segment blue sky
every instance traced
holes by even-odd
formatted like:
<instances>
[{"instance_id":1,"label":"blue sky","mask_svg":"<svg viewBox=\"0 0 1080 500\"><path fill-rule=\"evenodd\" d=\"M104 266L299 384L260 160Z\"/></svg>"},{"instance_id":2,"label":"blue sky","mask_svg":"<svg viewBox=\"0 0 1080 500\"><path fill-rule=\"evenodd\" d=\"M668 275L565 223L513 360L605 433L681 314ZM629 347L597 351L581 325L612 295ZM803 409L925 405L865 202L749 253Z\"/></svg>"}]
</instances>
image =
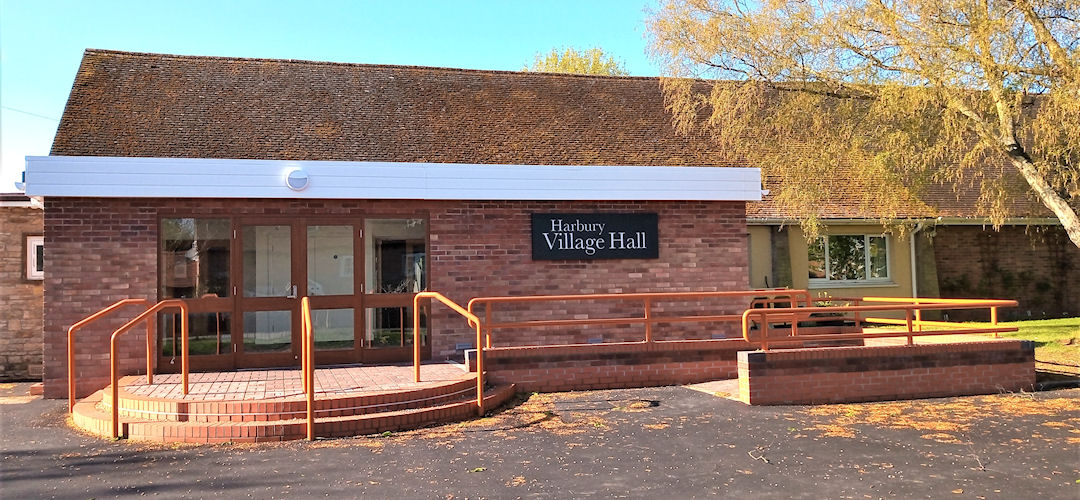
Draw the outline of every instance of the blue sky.
<instances>
[{"instance_id":1,"label":"blue sky","mask_svg":"<svg viewBox=\"0 0 1080 500\"><path fill-rule=\"evenodd\" d=\"M84 48L94 48L163 53L275 58L507 70L518 70L531 61L535 53L565 46L584 48L597 46L624 61L631 75L656 76L659 70L646 56L645 11L657 2L644 0L447 1L228 1L103 1L0 0L0 192L14 191L13 183L19 179L27 155L47 155Z\"/></svg>"}]
</instances>

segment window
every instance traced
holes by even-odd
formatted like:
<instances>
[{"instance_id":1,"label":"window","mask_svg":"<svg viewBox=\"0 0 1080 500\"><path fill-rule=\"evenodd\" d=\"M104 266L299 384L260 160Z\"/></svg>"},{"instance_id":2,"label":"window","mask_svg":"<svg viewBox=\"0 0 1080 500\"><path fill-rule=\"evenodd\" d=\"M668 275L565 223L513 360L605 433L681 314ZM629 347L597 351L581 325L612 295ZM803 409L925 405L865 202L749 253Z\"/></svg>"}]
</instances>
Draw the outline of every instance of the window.
<instances>
[{"instance_id":1,"label":"window","mask_svg":"<svg viewBox=\"0 0 1080 500\"><path fill-rule=\"evenodd\" d=\"M44 280L44 275L43 236L37 235L26 237L26 280Z\"/></svg>"},{"instance_id":2,"label":"window","mask_svg":"<svg viewBox=\"0 0 1080 500\"><path fill-rule=\"evenodd\" d=\"M888 249L888 238L883 235L834 235L821 237L808 245L808 267L810 283L819 283L843 281L848 282L881 282L889 280Z\"/></svg>"}]
</instances>

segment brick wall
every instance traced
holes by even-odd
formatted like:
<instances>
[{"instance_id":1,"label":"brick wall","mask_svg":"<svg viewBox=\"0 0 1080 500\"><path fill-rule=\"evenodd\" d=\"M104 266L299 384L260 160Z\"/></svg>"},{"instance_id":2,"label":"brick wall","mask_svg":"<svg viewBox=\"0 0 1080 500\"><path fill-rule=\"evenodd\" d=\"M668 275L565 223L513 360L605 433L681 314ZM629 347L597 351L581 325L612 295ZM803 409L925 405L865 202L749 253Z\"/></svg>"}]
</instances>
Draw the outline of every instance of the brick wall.
<instances>
[{"instance_id":1,"label":"brick wall","mask_svg":"<svg viewBox=\"0 0 1080 500\"><path fill-rule=\"evenodd\" d=\"M738 353L738 371L741 401L750 404L812 404L892 400L998 393L1004 391L1032 390L1035 381L1034 358L1034 343L1007 339L971 343L821 348L742 352Z\"/></svg>"},{"instance_id":2,"label":"brick wall","mask_svg":"<svg viewBox=\"0 0 1080 500\"><path fill-rule=\"evenodd\" d=\"M0 380L17 380L40 379L42 374L42 305L43 287L41 280L26 280L26 235L42 235L43 214L41 209L26 207L0 207L0 369Z\"/></svg>"},{"instance_id":3,"label":"brick wall","mask_svg":"<svg viewBox=\"0 0 1080 500\"><path fill-rule=\"evenodd\" d=\"M485 351L485 371L489 382L499 384L514 383L519 391L558 391L655 386L695 383L735 377L737 373L736 357L739 350L754 349L743 340L732 340L655 342L650 344L638 343L623 343L565 346L496 348Z\"/></svg>"},{"instance_id":4,"label":"brick wall","mask_svg":"<svg viewBox=\"0 0 1080 500\"><path fill-rule=\"evenodd\" d=\"M76 321L120 299L134 296L157 300L157 234L159 217L200 217L243 216L292 218L325 216L429 218L429 289L440 291L461 304L476 296L663 291L711 291L747 289L747 250L744 202L443 202L384 200L219 200L47 198L45 220L47 277L45 298L46 316L44 345L46 396L58 398L66 394L66 329ZM661 247L659 260L531 261L530 218L531 212L635 212L658 212ZM78 342L79 394L87 394L108 384L108 335L121 321L103 322L82 332ZM438 305L432 315L434 359L461 357L457 344L474 344L475 336L460 317ZM140 328L123 338L120 363L122 374L145 371L144 337ZM528 343L546 343L542 332L522 332ZM668 310L701 309L701 305L668 305ZM598 334L609 341L621 334L614 330ZM598 335L594 330L573 337L579 339ZM710 306L733 311L737 304ZM623 330L636 339L641 333Z\"/></svg>"},{"instance_id":5,"label":"brick wall","mask_svg":"<svg viewBox=\"0 0 1080 500\"><path fill-rule=\"evenodd\" d=\"M940 296L949 297L1013 299L1020 301L1019 307L1001 309L1000 319L1005 320L1062 317L1080 314L1080 250L1071 243L1060 226L1005 226L998 232L978 226L942 226L935 229L933 240L933 246ZM986 311L949 311L950 319L988 321Z\"/></svg>"}]
</instances>

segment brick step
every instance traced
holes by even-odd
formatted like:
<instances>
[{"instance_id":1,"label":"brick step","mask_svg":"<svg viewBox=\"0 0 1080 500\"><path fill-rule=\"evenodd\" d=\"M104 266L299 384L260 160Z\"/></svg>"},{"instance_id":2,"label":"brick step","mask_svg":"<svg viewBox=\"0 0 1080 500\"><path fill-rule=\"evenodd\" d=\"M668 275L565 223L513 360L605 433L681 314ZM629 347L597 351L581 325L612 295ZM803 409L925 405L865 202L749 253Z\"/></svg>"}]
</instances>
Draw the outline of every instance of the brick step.
<instances>
[{"instance_id":1,"label":"brick step","mask_svg":"<svg viewBox=\"0 0 1080 500\"><path fill-rule=\"evenodd\" d=\"M159 421L126 417L121 419L121 437L143 441L209 443L240 442L249 443L306 439L306 420L299 418L270 421L216 422L180 421ZM462 398L456 401L425 407L342 416L317 417L315 424L315 434L319 437L343 437L419 428L428 425L466 420L476 416L475 399ZM100 409L104 391L99 391L75 404L72 420L75 426L99 436L111 437L111 414ZM507 384L485 390L485 408L496 408L510 399L515 393L515 385Z\"/></svg>"},{"instance_id":2,"label":"brick step","mask_svg":"<svg viewBox=\"0 0 1080 500\"><path fill-rule=\"evenodd\" d=\"M209 400L158 398L129 394L122 379L120 391L120 413L122 417L142 420L212 422L275 421L302 418L306 415L306 400L302 392L288 397L254 400ZM475 376L455 381L431 383L426 386L410 389L357 393L317 393L315 407L316 417L345 416L435 406L466 398L475 398ZM101 410L107 412L111 411L111 392L104 391L99 405Z\"/></svg>"}]
</instances>

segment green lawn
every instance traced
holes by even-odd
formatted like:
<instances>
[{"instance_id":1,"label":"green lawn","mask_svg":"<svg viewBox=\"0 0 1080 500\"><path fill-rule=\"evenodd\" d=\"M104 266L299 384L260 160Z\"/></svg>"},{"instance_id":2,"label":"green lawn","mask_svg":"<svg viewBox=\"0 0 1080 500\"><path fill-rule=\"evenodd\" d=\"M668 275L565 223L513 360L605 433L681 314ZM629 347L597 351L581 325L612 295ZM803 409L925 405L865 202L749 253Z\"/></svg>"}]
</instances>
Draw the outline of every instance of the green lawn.
<instances>
[{"instance_id":1,"label":"green lawn","mask_svg":"<svg viewBox=\"0 0 1080 500\"><path fill-rule=\"evenodd\" d=\"M1080 366L1080 318L1061 318L1063 319L1035 320L998 323L1003 326L1016 326L1019 330L1014 333L1002 334L1002 337L1036 341L1036 360Z\"/></svg>"}]
</instances>

